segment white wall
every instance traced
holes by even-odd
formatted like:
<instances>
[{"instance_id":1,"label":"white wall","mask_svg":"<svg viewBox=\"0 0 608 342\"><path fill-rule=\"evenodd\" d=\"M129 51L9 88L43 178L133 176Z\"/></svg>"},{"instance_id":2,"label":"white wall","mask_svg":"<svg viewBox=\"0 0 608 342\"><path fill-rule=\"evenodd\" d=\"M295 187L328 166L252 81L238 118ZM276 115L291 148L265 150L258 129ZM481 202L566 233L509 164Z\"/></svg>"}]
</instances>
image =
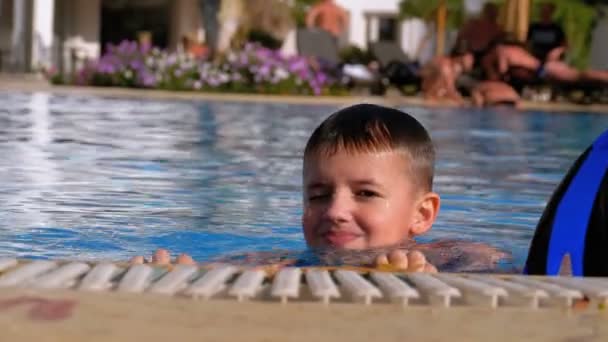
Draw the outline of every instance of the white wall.
<instances>
[{"instance_id":1,"label":"white wall","mask_svg":"<svg viewBox=\"0 0 608 342\"><path fill-rule=\"evenodd\" d=\"M403 50L410 58L418 60L423 63L432 58L434 50L434 37L433 32L429 32L429 25L420 19L409 19L402 22L401 27L401 46ZM421 45L426 36L426 44L423 46Z\"/></svg>"},{"instance_id":2,"label":"white wall","mask_svg":"<svg viewBox=\"0 0 608 342\"><path fill-rule=\"evenodd\" d=\"M54 24L54 16L55 0L34 0L33 7L33 25L32 46L31 67L35 70L41 67L50 67L52 64L52 55Z\"/></svg>"},{"instance_id":3,"label":"white wall","mask_svg":"<svg viewBox=\"0 0 608 342\"><path fill-rule=\"evenodd\" d=\"M595 69L608 70L608 47L606 44L606 37L608 37L608 16L604 16L598 23L596 27L593 32L590 54L590 60L589 67ZM605 13L608 13L608 6L604 6L603 9Z\"/></svg>"},{"instance_id":4,"label":"white wall","mask_svg":"<svg viewBox=\"0 0 608 342\"><path fill-rule=\"evenodd\" d=\"M72 33L69 38L70 42L77 48L79 57L95 58L99 56L101 49L100 42L101 36L101 0L88 0L84 1L76 0L73 4L74 25L71 31Z\"/></svg>"},{"instance_id":5,"label":"white wall","mask_svg":"<svg viewBox=\"0 0 608 342\"><path fill-rule=\"evenodd\" d=\"M86 59L95 59L99 57L101 50L101 0L55 0L55 10L56 32L55 43L58 47L55 52L54 63L62 72L69 73L79 68Z\"/></svg>"},{"instance_id":6,"label":"white wall","mask_svg":"<svg viewBox=\"0 0 608 342\"><path fill-rule=\"evenodd\" d=\"M365 12L373 11L382 12L392 12L398 15L398 8L399 0L336 0L337 3L348 11L350 15L350 20L348 36L349 43L361 47L366 47L366 24L364 16Z\"/></svg>"},{"instance_id":7,"label":"white wall","mask_svg":"<svg viewBox=\"0 0 608 342\"><path fill-rule=\"evenodd\" d=\"M197 0L173 0L172 3L170 38L169 46L173 49L178 45L182 36L196 33L198 39L201 39L202 31L202 22L201 15Z\"/></svg>"},{"instance_id":8,"label":"white wall","mask_svg":"<svg viewBox=\"0 0 608 342\"><path fill-rule=\"evenodd\" d=\"M337 3L348 11L350 15L350 22L348 32L348 43L364 48L367 48L366 36L367 28L364 14L369 12L388 13L394 13L395 17L399 15L399 6L400 0L336 0ZM407 20L401 23L401 46L405 53L414 58L420 43L427 32L427 28L424 22L418 19ZM372 32L374 31L374 23L370 23Z\"/></svg>"}]
</instances>

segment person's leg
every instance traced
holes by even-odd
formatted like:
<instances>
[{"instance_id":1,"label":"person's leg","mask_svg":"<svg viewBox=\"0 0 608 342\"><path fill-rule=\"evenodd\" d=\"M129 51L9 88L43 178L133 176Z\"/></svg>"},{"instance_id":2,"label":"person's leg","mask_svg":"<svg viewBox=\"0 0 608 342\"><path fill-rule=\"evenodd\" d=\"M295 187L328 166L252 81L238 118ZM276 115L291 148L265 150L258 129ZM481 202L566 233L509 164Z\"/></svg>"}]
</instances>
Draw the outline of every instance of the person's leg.
<instances>
[{"instance_id":1,"label":"person's leg","mask_svg":"<svg viewBox=\"0 0 608 342\"><path fill-rule=\"evenodd\" d=\"M520 98L516 91L506 83L500 82L493 82L487 81L485 82L481 82L477 85L472 93L472 98L475 105L479 106L501 104L511 104L518 106Z\"/></svg>"},{"instance_id":2,"label":"person's leg","mask_svg":"<svg viewBox=\"0 0 608 342\"><path fill-rule=\"evenodd\" d=\"M572 82L581 80L582 76L580 72L576 69L570 66L563 62L559 61L548 61L545 65L545 72L549 77L559 81Z\"/></svg>"},{"instance_id":3,"label":"person's leg","mask_svg":"<svg viewBox=\"0 0 608 342\"><path fill-rule=\"evenodd\" d=\"M508 67L518 67L528 69L534 71L538 69L542 64L539 60L523 48L519 46L506 46L500 50L500 51L504 58L508 60Z\"/></svg>"},{"instance_id":4,"label":"person's leg","mask_svg":"<svg viewBox=\"0 0 608 342\"><path fill-rule=\"evenodd\" d=\"M507 89L505 88L495 88L490 90L489 90L484 93L485 103L487 105L499 105L501 104L512 105L519 108L519 102L520 98L518 94L511 88Z\"/></svg>"},{"instance_id":5,"label":"person's leg","mask_svg":"<svg viewBox=\"0 0 608 342\"><path fill-rule=\"evenodd\" d=\"M608 83L608 71L598 70L587 70L582 72L581 73L581 78L594 81L598 81L606 83Z\"/></svg>"},{"instance_id":6,"label":"person's leg","mask_svg":"<svg viewBox=\"0 0 608 342\"><path fill-rule=\"evenodd\" d=\"M473 104L477 107L483 107L484 105L484 99L483 94L478 88L474 88L471 92L471 97Z\"/></svg>"},{"instance_id":7,"label":"person's leg","mask_svg":"<svg viewBox=\"0 0 608 342\"><path fill-rule=\"evenodd\" d=\"M219 28L218 19L218 15L220 7L220 0L199 0L199 8L201 11L205 33L205 40L210 50L210 55L214 54L217 48Z\"/></svg>"},{"instance_id":8,"label":"person's leg","mask_svg":"<svg viewBox=\"0 0 608 342\"><path fill-rule=\"evenodd\" d=\"M549 77L561 81L570 82L574 82L584 80L604 82L608 83L608 71L594 70L587 70L582 72L570 66L563 62L559 61L551 61L546 63L545 69Z\"/></svg>"}]
</instances>

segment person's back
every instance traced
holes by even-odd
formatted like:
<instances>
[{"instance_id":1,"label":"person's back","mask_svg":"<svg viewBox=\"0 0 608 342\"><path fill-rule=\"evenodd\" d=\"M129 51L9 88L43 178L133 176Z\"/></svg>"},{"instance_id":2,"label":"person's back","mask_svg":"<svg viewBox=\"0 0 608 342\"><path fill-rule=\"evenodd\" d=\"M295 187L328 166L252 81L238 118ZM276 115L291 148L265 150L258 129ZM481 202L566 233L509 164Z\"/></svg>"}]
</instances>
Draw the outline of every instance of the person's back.
<instances>
[{"instance_id":1,"label":"person's back","mask_svg":"<svg viewBox=\"0 0 608 342\"><path fill-rule=\"evenodd\" d=\"M347 22L347 16L346 11L336 4L331 0L322 0L322 1L313 6L307 15L306 21L307 27L312 28L314 27L322 29L331 33L336 38L340 36L345 30Z\"/></svg>"}]
</instances>

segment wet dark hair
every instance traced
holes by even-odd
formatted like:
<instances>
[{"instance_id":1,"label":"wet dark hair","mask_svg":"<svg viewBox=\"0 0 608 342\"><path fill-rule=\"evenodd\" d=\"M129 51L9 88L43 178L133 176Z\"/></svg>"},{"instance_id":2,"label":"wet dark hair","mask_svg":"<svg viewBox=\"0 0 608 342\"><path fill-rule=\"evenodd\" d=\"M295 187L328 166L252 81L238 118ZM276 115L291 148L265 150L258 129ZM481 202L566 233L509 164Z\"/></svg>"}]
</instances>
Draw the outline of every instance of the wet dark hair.
<instances>
[{"instance_id":1,"label":"wet dark hair","mask_svg":"<svg viewBox=\"0 0 608 342\"><path fill-rule=\"evenodd\" d=\"M319 154L329 156L342 151L349 153L360 153L398 151L404 153L410 160L411 167L410 171L415 183L424 190L428 191L432 189L434 170L435 150L431 139L425 128L412 116L396 109L370 104L358 104L337 111L324 120L314 131L307 142L304 153L304 162L310 156Z\"/></svg>"},{"instance_id":2,"label":"wet dark hair","mask_svg":"<svg viewBox=\"0 0 608 342\"><path fill-rule=\"evenodd\" d=\"M453 58L460 57L462 57L468 54L472 54L472 51L463 43L459 44L457 45L459 46L454 46L452 50L450 51L449 56Z\"/></svg>"}]
</instances>

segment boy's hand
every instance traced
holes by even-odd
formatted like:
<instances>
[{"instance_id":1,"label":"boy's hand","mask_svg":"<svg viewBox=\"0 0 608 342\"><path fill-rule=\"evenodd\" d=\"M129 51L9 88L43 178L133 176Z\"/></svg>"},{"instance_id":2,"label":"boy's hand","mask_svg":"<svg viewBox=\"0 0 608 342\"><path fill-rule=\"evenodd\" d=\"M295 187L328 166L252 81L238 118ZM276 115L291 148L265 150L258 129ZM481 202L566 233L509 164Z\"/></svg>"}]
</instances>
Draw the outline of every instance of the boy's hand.
<instances>
[{"instance_id":1,"label":"boy's hand","mask_svg":"<svg viewBox=\"0 0 608 342\"><path fill-rule=\"evenodd\" d=\"M162 249L158 249L153 255L149 263L157 265L181 264L188 265L194 265L197 263L189 255L185 254L180 254L172 263L171 257L169 251ZM142 256L134 256L129 262L131 265L147 263L146 259Z\"/></svg>"},{"instance_id":2,"label":"boy's hand","mask_svg":"<svg viewBox=\"0 0 608 342\"><path fill-rule=\"evenodd\" d=\"M409 272L414 272L437 273L437 269L427 261L425 255L418 251L409 251L402 249L395 249L388 253L379 255L376 259L376 267Z\"/></svg>"}]
</instances>

